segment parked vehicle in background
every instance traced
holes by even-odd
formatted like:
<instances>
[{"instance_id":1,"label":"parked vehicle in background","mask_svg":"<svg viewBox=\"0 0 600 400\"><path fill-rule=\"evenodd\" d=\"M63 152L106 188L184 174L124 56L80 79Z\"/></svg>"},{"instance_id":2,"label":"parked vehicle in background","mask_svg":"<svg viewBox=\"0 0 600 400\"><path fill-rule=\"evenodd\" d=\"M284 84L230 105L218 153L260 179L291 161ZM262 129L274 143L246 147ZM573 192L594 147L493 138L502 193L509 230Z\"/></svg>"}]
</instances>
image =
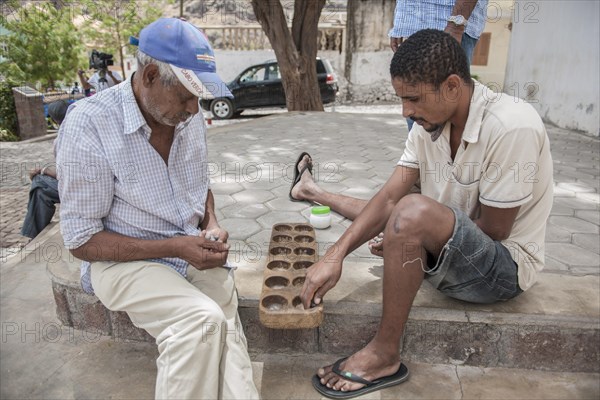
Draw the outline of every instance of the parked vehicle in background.
<instances>
[{"instance_id":1,"label":"parked vehicle in background","mask_svg":"<svg viewBox=\"0 0 600 400\"><path fill-rule=\"evenodd\" d=\"M203 109L211 111L214 119L227 119L240 114L246 109L273 107L286 107L286 99L278 64L275 59L264 63L248 67L227 85L234 97L233 99L227 98L218 98L210 100L201 100L201 105ZM323 104L327 104L335 101L338 90L337 78L329 61L318 57L316 63L318 82Z\"/></svg>"}]
</instances>

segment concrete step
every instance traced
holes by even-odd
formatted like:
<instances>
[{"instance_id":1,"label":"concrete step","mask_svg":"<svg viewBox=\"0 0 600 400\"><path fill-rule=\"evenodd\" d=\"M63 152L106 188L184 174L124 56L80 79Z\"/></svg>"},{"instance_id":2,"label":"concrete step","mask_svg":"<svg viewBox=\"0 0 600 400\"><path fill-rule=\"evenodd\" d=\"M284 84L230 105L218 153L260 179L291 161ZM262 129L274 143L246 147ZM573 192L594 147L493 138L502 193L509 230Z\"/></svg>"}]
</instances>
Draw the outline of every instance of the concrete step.
<instances>
[{"instance_id":1,"label":"concrete step","mask_svg":"<svg viewBox=\"0 0 600 400\"><path fill-rule=\"evenodd\" d=\"M405 360L438 364L535 369L553 371L600 372L600 281L598 275L580 276L543 273L535 286L517 298L505 303L490 305L476 305L447 298L436 291L425 282L416 299L402 343L402 356ZM323 353L341 356L351 354L365 345L375 333L381 312L381 285L383 270L380 258L348 258L344 272L337 286L328 293L325 300L325 319L320 327L313 329L290 329L278 330L265 328L259 321L258 308L266 259L246 257L242 254L232 254L230 258L238 267L235 273L240 301L240 314L250 348L254 351L272 354ZM108 312L95 297L82 293L79 284L79 263L62 248L60 260L47 263L52 278L58 318L66 325L121 339L152 340L146 333L132 326L126 314ZM61 243L59 237L49 238L46 243Z\"/></svg>"},{"instance_id":2,"label":"concrete step","mask_svg":"<svg viewBox=\"0 0 600 400\"><path fill-rule=\"evenodd\" d=\"M600 298L598 289L600 281L598 276L572 276L546 273L541 275L537 284L517 298L505 303L490 305L477 305L451 299L442 295L425 282L416 297L402 343L402 357L407 360L422 362L485 367L501 367L564 371L596 372L600 371ZM327 294L324 305L325 317L323 324L315 330L275 330L264 328L258 320L257 309L263 263L240 262L236 277L240 299L240 312L251 348L271 353L286 353L295 351L349 355L366 345L376 331L381 313L381 284L383 267L380 260L348 259L343 274L336 287Z\"/></svg>"},{"instance_id":3,"label":"concrete step","mask_svg":"<svg viewBox=\"0 0 600 400\"><path fill-rule=\"evenodd\" d=\"M403 384L359 397L361 399L379 399L386 400L409 399L576 399L597 398L599 394L599 375L595 373L563 373L501 368L485 368L411 362L407 364L411 378ZM263 400L290 399L325 399L313 389L310 379L318 368L336 361L337 356L317 354L311 355L281 355L265 354L253 357L255 374L260 376L255 378L260 387Z\"/></svg>"},{"instance_id":4,"label":"concrete step","mask_svg":"<svg viewBox=\"0 0 600 400\"><path fill-rule=\"evenodd\" d=\"M153 399L156 374L155 360L157 356L156 346L152 343L120 341L106 336L88 336L83 332L64 327L58 336L29 342L9 340L0 350L2 357L2 384L0 388L0 399L92 399L101 398L124 399ZM553 372L519 369L491 368L407 362L411 378L405 383L360 397L362 399L483 399L597 399L600 395L600 373ZM263 400L303 399L310 400L324 399L312 387L310 380L317 369L334 361L339 356L328 354L272 354L251 352L254 379Z\"/></svg>"}]
</instances>

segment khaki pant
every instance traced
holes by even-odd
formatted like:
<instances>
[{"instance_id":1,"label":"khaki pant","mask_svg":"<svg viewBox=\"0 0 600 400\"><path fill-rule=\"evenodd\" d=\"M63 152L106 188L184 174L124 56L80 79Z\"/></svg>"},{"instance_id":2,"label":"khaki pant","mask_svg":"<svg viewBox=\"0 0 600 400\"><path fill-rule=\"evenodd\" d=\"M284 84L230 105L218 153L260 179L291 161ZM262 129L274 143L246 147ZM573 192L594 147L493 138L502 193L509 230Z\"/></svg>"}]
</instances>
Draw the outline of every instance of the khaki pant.
<instances>
[{"instance_id":1,"label":"khaki pant","mask_svg":"<svg viewBox=\"0 0 600 400\"><path fill-rule=\"evenodd\" d=\"M110 310L127 312L133 323L155 337L159 352L157 363L158 370L155 395L157 399L258 399L259 395L253 382L251 362L248 355L246 339L243 333L237 310L238 303L234 280L228 269L218 268L200 271L189 266L187 280L171 268L163 264L145 261L123 263L107 262L92 263L91 278L94 291L103 304Z\"/></svg>"}]
</instances>

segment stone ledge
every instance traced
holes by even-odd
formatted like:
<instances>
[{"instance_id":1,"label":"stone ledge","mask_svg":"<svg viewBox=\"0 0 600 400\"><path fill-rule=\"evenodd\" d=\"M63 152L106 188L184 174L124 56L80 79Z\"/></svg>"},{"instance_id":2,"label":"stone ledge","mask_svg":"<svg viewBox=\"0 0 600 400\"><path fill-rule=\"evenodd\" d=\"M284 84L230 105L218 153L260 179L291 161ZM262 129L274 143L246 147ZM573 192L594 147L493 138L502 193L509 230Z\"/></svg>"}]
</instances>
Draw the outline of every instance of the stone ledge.
<instances>
[{"instance_id":1,"label":"stone ledge","mask_svg":"<svg viewBox=\"0 0 600 400\"><path fill-rule=\"evenodd\" d=\"M465 313L451 310L414 307L411 313L403 339L401 352L403 359L410 361L484 367L500 367L558 371L585 372L600 372L599 361L600 326L589 318L537 318L531 315L495 314L471 320ZM345 304L344 311L336 312L335 307L327 307L324 322L320 327L312 330L274 330L263 327L259 321L256 302L243 301L240 305L240 314L251 352L278 353L308 352L348 355L365 346L376 332L379 322L380 306L362 307L354 303Z\"/></svg>"},{"instance_id":2,"label":"stone ledge","mask_svg":"<svg viewBox=\"0 0 600 400\"><path fill-rule=\"evenodd\" d=\"M109 336L119 340L129 340L154 342L154 338L142 329L135 327L126 313L111 311L106 308L96 296L85 293L79 285L79 274L73 274L74 267L78 267L79 261L69 262L62 260L55 263L48 263L47 269L52 281L52 288L55 301L57 318L65 325L81 330Z\"/></svg>"},{"instance_id":3,"label":"stone ledge","mask_svg":"<svg viewBox=\"0 0 600 400\"><path fill-rule=\"evenodd\" d=\"M585 285L580 278L549 274L543 279L546 291L535 294L531 301L519 298L512 302L491 306L478 306L444 298L427 285L422 288L411 313L402 344L402 355L406 360L422 362L487 367L500 367L579 372L600 372L600 327L595 309L575 309L573 305L563 305L566 309L555 309L556 313L535 312L532 307L539 303L553 308L552 299L560 301L559 291L572 292L572 287L578 287L579 294L585 296L589 287L597 283L597 277L590 277ZM319 328L304 330L278 330L265 328L258 319L258 301L262 271L258 264L240 265L236 277L240 299L239 312L251 352L280 353L324 353L347 355L364 346L376 332L382 305L377 301L381 280L355 276L340 282L325 304L325 320ZM118 340L155 341L150 335L133 325L125 313L108 311L96 297L83 292L79 284L79 261L63 260L48 265L59 319L64 324L79 329L111 336ZM370 290L361 292L354 281L363 280ZM353 287L354 297L347 296L346 290ZM561 290L552 286L560 282ZM550 298L544 298L547 291L551 292Z\"/></svg>"}]
</instances>

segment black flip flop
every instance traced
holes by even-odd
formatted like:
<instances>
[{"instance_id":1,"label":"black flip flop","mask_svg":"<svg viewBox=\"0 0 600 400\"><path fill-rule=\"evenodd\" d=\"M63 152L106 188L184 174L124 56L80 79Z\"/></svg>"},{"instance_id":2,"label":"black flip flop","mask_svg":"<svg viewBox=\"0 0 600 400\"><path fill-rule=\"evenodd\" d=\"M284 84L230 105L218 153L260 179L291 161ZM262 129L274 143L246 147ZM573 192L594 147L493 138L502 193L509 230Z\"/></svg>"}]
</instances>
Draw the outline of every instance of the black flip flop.
<instances>
[{"instance_id":1,"label":"black flip flop","mask_svg":"<svg viewBox=\"0 0 600 400\"><path fill-rule=\"evenodd\" d=\"M300 181L302 175L307 169L312 175L312 158L308 152L302 152L299 156L294 166L294 178L290 188L289 195L289 200L297 202L303 201L305 200L300 200L293 197L291 193L296 184ZM300 172L297 167L304 157L304 156L308 156L311 160L305 167L304 166Z\"/></svg>"},{"instance_id":2,"label":"black flip flop","mask_svg":"<svg viewBox=\"0 0 600 400\"><path fill-rule=\"evenodd\" d=\"M344 379L353 382L364 384L365 386L359 389L352 391L347 391L335 390L326 386L321 384L319 376L315 374L312 379L313 387L321 394L326 397L333 399L349 399L389 387L397 385L406 381L410 375L407 367L401 363L397 372L391 375L370 381L363 378L350 372L340 370L339 366L348 357L337 360L332 367L332 371Z\"/></svg>"}]
</instances>

